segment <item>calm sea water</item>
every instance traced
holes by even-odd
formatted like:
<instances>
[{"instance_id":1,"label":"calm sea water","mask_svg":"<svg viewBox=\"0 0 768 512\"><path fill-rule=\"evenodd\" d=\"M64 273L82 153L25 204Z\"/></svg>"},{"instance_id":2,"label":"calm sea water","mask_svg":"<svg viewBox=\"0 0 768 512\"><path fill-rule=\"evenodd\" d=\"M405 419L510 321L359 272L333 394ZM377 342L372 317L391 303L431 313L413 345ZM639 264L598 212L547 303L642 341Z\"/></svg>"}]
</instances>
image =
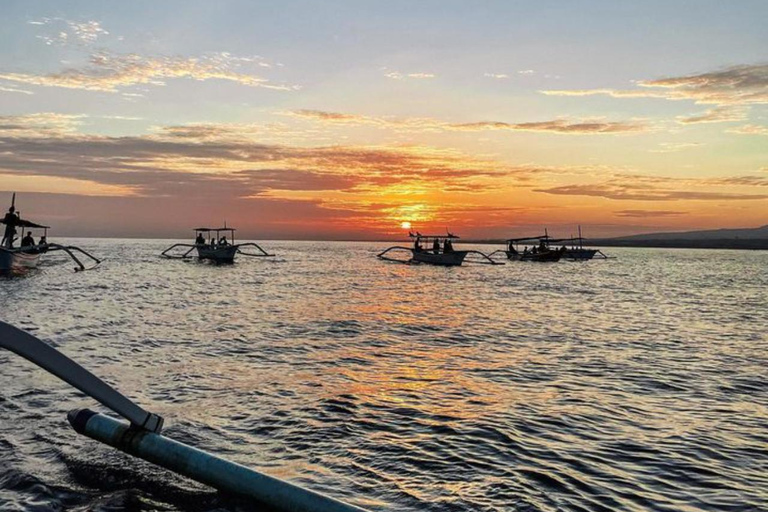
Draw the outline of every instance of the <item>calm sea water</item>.
<instances>
[{"instance_id":1,"label":"calm sea water","mask_svg":"<svg viewBox=\"0 0 768 512\"><path fill-rule=\"evenodd\" d=\"M585 263L511 263L501 267L471 266L450 269L379 262L374 254L388 244L271 242L262 244L279 255L271 260L241 258L235 265L218 267L196 262L169 261L156 257L169 243L159 241L81 240L80 245L107 259L98 270L76 274L54 257L27 278L0 280L0 317L48 341L166 420L168 436L373 510L424 511L768 511L768 253L694 250L609 249L618 259ZM0 353L0 510L246 510L244 505L73 433L65 419L68 409L97 405L26 361Z\"/></svg>"}]
</instances>

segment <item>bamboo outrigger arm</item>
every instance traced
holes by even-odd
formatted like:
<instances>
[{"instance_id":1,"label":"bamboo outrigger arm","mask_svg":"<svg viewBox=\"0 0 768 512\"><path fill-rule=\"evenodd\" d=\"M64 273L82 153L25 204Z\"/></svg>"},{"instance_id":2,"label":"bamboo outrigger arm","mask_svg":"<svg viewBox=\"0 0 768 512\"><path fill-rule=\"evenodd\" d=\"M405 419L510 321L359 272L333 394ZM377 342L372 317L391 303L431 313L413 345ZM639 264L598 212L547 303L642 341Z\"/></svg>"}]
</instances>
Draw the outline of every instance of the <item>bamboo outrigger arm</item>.
<instances>
[{"instance_id":1,"label":"bamboo outrigger arm","mask_svg":"<svg viewBox=\"0 0 768 512\"><path fill-rule=\"evenodd\" d=\"M101 260L95 257L86 251L76 246L64 246L54 243L49 243L46 248L46 252L51 252L59 250L66 252L76 263L78 266L74 271L79 271L90 270L97 267L101 262ZM95 262L92 266L86 268L84 264L75 256L74 251L78 252Z\"/></svg>"},{"instance_id":2,"label":"bamboo outrigger arm","mask_svg":"<svg viewBox=\"0 0 768 512\"><path fill-rule=\"evenodd\" d=\"M182 243L177 243L168 248L161 253L161 256L166 258L173 259L184 259L190 257L189 255L198 245ZM177 247L189 247L189 250L182 255L174 255L166 254Z\"/></svg>"},{"instance_id":3,"label":"bamboo outrigger arm","mask_svg":"<svg viewBox=\"0 0 768 512\"><path fill-rule=\"evenodd\" d=\"M396 250L400 250L407 251L412 253L412 249L408 247L400 246L392 246L378 254L377 253L377 257L383 260L400 263L407 264L412 263L412 259L405 260L389 257L385 255L390 251Z\"/></svg>"},{"instance_id":4,"label":"bamboo outrigger arm","mask_svg":"<svg viewBox=\"0 0 768 512\"><path fill-rule=\"evenodd\" d=\"M472 250L468 250L466 254L479 254L484 259L480 261L465 260L466 263L482 264L495 265L503 265L506 263L502 262L494 261L490 256L480 251Z\"/></svg>"},{"instance_id":5,"label":"bamboo outrigger arm","mask_svg":"<svg viewBox=\"0 0 768 512\"><path fill-rule=\"evenodd\" d=\"M9 350L26 359L71 385L82 392L96 400L130 422L132 426L153 432L159 433L163 425L163 418L145 410L84 368L54 348L28 333L0 320L0 347Z\"/></svg>"},{"instance_id":6,"label":"bamboo outrigger arm","mask_svg":"<svg viewBox=\"0 0 768 512\"><path fill-rule=\"evenodd\" d=\"M237 246L237 252L242 255L256 257L272 257L275 255L267 253L262 247L261 248L258 244L251 242L247 243L239 244ZM242 251L240 248L243 247L247 247L249 246L254 247L262 253L260 254L256 254Z\"/></svg>"}]
</instances>

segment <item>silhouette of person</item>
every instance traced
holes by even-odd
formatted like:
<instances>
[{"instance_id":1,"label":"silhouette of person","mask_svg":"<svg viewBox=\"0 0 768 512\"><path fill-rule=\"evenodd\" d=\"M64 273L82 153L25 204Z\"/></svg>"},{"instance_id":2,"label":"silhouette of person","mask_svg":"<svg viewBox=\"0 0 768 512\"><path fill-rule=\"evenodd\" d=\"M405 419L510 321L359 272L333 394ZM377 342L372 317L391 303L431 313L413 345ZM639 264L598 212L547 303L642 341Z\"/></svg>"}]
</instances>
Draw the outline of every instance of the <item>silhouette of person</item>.
<instances>
[{"instance_id":1,"label":"silhouette of person","mask_svg":"<svg viewBox=\"0 0 768 512\"><path fill-rule=\"evenodd\" d=\"M444 253L449 253L453 252L453 248L452 243L450 239L446 239L444 243L444 250L443 248Z\"/></svg>"},{"instance_id":2,"label":"silhouette of person","mask_svg":"<svg viewBox=\"0 0 768 512\"><path fill-rule=\"evenodd\" d=\"M433 243L433 250L434 254L439 254L440 250L440 243L438 239L435 239Z\"/></svg>"},{"instance_id":3,"label":"silhouette of person","mask_svg":"<svg viewBox=\"0 0 768 512\"><path fill-rule=\"evenodd\" d=\"M422 250L419 237L418 239L417 237L414 243L414 251L417 252L421 252Z\"/></svg>"},{"instance_id":4,"label":"silhouette of person","mask_svg":"<svg viewBox=\"0 0 768 512\"><path fill-rule=\"evenodd\" d=\"M219 241L219 246L224 246L228 245L228 244L227 240L225 236L222 236Z\"/></svg>"},{"instance_id":5,"label":"silhouette of person","mask_svg":"<svg viewBox=\"0 0 768 512\"><path fill-rule=\"evenodd\" d=\"M27 232L26 236L22 239L21 245L22 247L27 246L34 246L35 242L31 232Z\"/></svg>"},{"instance_id":6,"label":"silhouette of person","mask_svg":"<svg viewBox=\"0 0 768 512\"><path fill-rule=\"evenodd\" d=\"M197 237L196 238L195 243L200 245L205 244L205 240L202 234L203 233L198 233Z\"/></svg>"},{"instance_id":7,"label":"silhouette of person","mask_svg":"<svg viewBox=\"0 0 768 512\"><path fill-rule=\"evenodd\" d=\"M2 242L2 245L6 247L13 247L14 236L15 236L17 232L15 228L19 220L19 216L15 212L15 207L11 206L8 211L5 215L2 222L6 224L4 235Z\"/></svg>"}]
</instances>

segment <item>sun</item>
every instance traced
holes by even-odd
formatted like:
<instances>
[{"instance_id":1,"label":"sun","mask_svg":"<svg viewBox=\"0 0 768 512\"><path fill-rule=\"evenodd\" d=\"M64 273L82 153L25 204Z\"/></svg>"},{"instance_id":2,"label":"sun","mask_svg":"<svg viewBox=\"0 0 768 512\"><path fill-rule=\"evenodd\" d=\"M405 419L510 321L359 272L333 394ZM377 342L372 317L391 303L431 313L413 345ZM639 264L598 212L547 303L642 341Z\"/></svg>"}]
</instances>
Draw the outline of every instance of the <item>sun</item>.
<instances>
[{"instance_id":1,"label":"sun","mask_svg":"<svg viewBox=\"0 0 768 512\"><path fill-rule=\"evenodd\" d=\"M402 221L400 227L403 229L411 229L411 223L407 221L404 221L403 223Z\"/></svg>"}]
</instances>

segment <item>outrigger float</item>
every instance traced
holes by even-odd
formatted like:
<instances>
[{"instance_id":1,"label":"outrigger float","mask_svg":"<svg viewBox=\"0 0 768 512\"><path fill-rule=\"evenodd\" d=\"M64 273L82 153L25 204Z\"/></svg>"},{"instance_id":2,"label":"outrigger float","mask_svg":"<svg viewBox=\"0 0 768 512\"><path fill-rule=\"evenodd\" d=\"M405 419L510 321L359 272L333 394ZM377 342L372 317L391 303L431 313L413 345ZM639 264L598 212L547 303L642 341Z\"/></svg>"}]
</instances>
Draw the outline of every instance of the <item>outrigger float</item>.
<instances>
[{"instance_id":1,"label":"outrigger float","mask_svg":"<svg viewBox=\"0 0 768 512\"><path fill-rule=\"evenodd\" d=\"M190 254L196 250L199 260L207 260L217 264L229 264L234 263L235 256L239 254L252 257L271 257L275 255L268 253L256 243L251 242L235 244L235 228L227 227L225 222L225 227L217 228L200 227L194 229L196 235L194 244L176 243L162 252L161 256L171 259L184 259L191 258ZM180 247L190 248L182 254L172 254L172 251ZM260 253L243 252L242 247L254 247ZM220 233L230 233L230 241L224 236ZM206 241L206 237L210 237L210 241Z\"/></svg>"},{"instance_id":2,"label":"outrigger float","mask_svg":"<svg viewBox=\"0 0 768 512\"><path fill-rule=\"evenodd\" d=\"M278 512L367 512L361 508L229 461L167 437L161 433L165 421L162 417L147 411L71 359L34 336L0 320L0 346L26 359L96 400L130 423L125 423L109 416L86 409L76 409L69 412L67 418L73 429L80 434L204 484L247 500L254 506Z\"/></svg>"},{"instance_id":3,"label":"outrigger float","mask_svg":"<svg viewBox=\"0 0 768 512\"><path fill-rule=\"evenodd\" d=\"M77 246L66 246L48 242L47 238L49 226L43 225L21 218L20 212L16 212L15 203L16 194L13 193L11 206L0 222L5 224L4 236L0 245L0 273L23 273L38 266L43 254L62 251L69 255L77 265L74 270L79 271L95 268L102 261ZM75 254L77 252L95 262L87 268ZM18 232L16 228L21 228L23 237L18 247L14 246ZM34 239L32 230L43 230L43 234L36 243Z\"/></svg>"},{"instance_id":4,"label":"outrigger float","mask_svg":"<svg viewBox=\"0 0 768 512\"><path fill-rule=\"evenodd\" d=\"M377 257L383 260L407 264L427 264L441 266L460 266L465 262L470 263L496 265L503 265L503 263L492 260L487 254L474 250L461 250L457 251L453 249L453 241L461 238L451 233L444 235L425 235L410 232L409 237L413 242L413 247L393 246L379 253ZM392 251L410 252L412 256L408 260L386 256ZM468 254L478 254L483 260L465 260ZM421 246L423 241L426 246Z\"/></svg>"}]
</instances>

